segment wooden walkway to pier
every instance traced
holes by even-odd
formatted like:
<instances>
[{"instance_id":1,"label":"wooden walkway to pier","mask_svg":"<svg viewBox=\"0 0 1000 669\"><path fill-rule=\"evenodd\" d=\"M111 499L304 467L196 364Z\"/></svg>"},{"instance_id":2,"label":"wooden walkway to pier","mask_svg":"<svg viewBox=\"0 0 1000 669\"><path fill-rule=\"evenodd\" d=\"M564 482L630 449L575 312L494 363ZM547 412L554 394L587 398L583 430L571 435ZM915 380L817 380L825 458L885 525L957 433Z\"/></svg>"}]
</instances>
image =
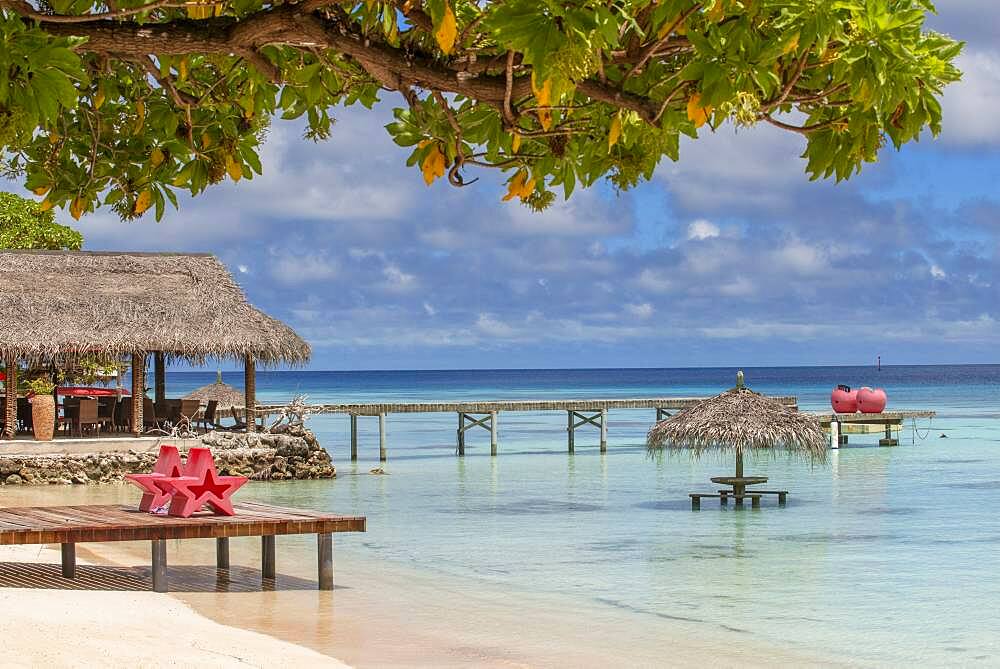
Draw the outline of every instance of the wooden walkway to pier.
<instances>
[{"instance_id":1,"label":"wooden walkway to pier","mask_svg":"<svg viewBox=\"0 0 1000 669\"><path fill-rule=\"evenodd\" d=\"M884 437L878 441L880 446L898 446L898 439L894 438L892 432L893 428L900 429L906 420L929 419L936 417L936 412L931 410L890 410L878 414L821 412L812 414L818 417L822 425L830 429L831 433L831 447L835 449L848 443L848 435L843 433L842 426L847 424L864 425L879 425L884 426Z\"/></svg>"},{"instance_id":2,"label":"wooden walkway to pier","mask_svg":"<svg viewBox=\"0 0 1000 669\"><path fill-rule=\"evenodd\" d=\"M439 402L362 403L309 405L308 409L311 414L346 414L350 416L351 447L351 461L358 461L358 417L378 417L380 461L387 461L387 415L392 414L435 413L455 413L458 417L456 436L458 455L465 455L466 432L478 426L490 432L491 455L495 456L498 452L499 412L512 412L566 411L567 416L567 448L570 453L575 452L575 433L577 428L590 424L600 431L600 452L607 452L607 416L610 409L654 409L657 422L674 412L698 404L707 397L663 397L658 398L642 398L519 400ZM286 407L275 405L260 405L256 412L261 415L279 412ZM793 396L774 397L787 406L797 407L797 398Z\"/></svg>"},{"instance_id":3,"label":"wooden walkway to pier","mask_svg":"<svg viewBox=\"0 0 1000 669\"><path fill-rule=\"evenodd\" d=\"M367 518L358 516L337 516L309 511L246 502L234 505L236 516L222 516L200 513L188 518L155 515L139 511L133 507L107 505L0 508L0 545L45 544L62 544L62 576L73 579L76 570L75 543L150 540L151 544L153 591L166 592L168 588L167 573L166 539L217 538L217 569L229 570L229 537L260 536L262 541L262 579L275 579L275 535L316 533L318 552L318 580L320 590L333 590L333 532L365 532Z\"/></svg>"}]
</instances>

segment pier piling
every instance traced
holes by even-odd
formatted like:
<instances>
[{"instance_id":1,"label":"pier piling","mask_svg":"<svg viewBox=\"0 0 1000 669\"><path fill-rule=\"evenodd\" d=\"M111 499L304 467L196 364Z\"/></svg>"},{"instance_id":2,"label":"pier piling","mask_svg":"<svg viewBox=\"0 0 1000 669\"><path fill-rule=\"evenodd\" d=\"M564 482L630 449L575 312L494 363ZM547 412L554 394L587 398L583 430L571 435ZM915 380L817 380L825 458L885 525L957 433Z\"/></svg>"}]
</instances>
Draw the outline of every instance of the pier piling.
<instances>
[{"instance_id":1,"label":"pier piling","mask_svg":"<svg viewBox=\"0 0 1000 669\"><path fill-rule=\"evenodd\" d=\"M350 439L351 447L351 461L356 462L358 458L358 416L355 414L350 414L350 429L351 435Z\"/></svg>"},{"instance_id":2,"label":"pier piling","mask_svg":"<svg viewBox=\"0 0 1000 669\"><path fill-rule=\"evenodd\" d=\"M387 460L386 427L386 415L384 412L378 414L379 422L379 432L380 454L380 462L386 462Z\"/></svg>"},{"instance_id":3,"label":"pier piling","mask_svg":"<svg viewBox=\"0 0 1000 669\"><path fill-rule=\"evenodd\" d=\"M492 410L488 412L458 412L457 446L459 456L465 456L465 432L475 427L481 427L490 431L491 456L496 456L498 451L498 410Z\"/></svg>"},{"instance_id":4,"label":"pier piling","mask_svg":"<svg viewBox=\"0 0 1000 669\"><path fill-rule=\"evenodd\" d=\"M607 448L607 408L601 408L599 411L586 413L579 410L568 410L568 452L573 453L575 450L575 429L586 424L589 424L599 428L600 432L600 448L601 452L606 452Z\"/></svg>"}]
</instances>

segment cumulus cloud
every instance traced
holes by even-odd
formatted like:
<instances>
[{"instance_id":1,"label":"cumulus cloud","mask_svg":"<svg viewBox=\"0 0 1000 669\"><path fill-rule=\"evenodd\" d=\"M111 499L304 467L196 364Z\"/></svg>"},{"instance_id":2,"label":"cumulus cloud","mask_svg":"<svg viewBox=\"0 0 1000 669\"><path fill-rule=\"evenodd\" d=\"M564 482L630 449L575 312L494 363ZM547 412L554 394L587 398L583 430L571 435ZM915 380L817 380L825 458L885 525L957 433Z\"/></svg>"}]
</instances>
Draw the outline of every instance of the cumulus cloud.
<instances>
[{"instance_id":1,"label":"cumulus cloud","mask_svg":"<svg viewBox=\"0 0 1000 669\"><path fill-rule=\"evenodd\" d=\"M1000 107L1000 50L971 50L958 57L958 66L963 72L963 80L946 88L943 103L943 119L942 139L951 143L968 146L977 146L1000 143L1000 126L997 122L996 112Z\"/></svg>"}]
</instances>

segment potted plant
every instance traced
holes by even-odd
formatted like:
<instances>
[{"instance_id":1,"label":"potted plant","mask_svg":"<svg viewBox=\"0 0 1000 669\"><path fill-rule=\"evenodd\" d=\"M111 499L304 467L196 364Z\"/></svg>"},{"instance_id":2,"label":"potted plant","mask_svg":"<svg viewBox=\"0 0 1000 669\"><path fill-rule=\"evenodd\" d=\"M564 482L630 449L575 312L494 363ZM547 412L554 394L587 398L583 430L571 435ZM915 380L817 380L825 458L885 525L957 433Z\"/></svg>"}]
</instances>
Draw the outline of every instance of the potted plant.
<instances>
[{"instance_id":1,"label":"potted plant","mask_svg":"<svg viewBox=\"0 0 1000 669\"><path fill-rule=\"evenodd\" d=\"M39 441L51 441L54 435L55 419L55 398L53 394L56 385L49 378L43 377L37 377L28 381L25 385L29 395L29 401L32 406L32 417L34 438Z\"/></svg>"}]
</instances>

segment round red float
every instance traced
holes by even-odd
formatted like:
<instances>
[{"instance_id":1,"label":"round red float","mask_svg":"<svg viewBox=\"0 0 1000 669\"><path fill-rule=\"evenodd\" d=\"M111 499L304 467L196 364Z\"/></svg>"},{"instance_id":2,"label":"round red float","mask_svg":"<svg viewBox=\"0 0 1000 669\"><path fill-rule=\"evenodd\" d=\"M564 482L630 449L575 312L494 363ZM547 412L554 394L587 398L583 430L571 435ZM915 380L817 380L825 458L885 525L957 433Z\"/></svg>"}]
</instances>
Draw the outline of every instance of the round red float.
<instances>
[{"instance_id":1,"label":"round red float","mask_svg":"<svg viewBox=\"0 0 1000 669\"><path fill-rule=\"evenodd\" d=\"M857 399L858 409L863 413L871 414L880 413L884 410L887 403L887 396L884 390L880 388L874 389L864 387L859 390L857 394Z\"/></svg>"},{"instance_id":2,"label":"round red float","mask_svg":"<svg viewBox=\"0 0 1000 669\"><path fill-rule=\"evenodd\" d=\"M834 411L838 413L855 413L858 409L858 392L845 385L839 385L831 392L831 404Z\"/></svg>"}]
</instances>

